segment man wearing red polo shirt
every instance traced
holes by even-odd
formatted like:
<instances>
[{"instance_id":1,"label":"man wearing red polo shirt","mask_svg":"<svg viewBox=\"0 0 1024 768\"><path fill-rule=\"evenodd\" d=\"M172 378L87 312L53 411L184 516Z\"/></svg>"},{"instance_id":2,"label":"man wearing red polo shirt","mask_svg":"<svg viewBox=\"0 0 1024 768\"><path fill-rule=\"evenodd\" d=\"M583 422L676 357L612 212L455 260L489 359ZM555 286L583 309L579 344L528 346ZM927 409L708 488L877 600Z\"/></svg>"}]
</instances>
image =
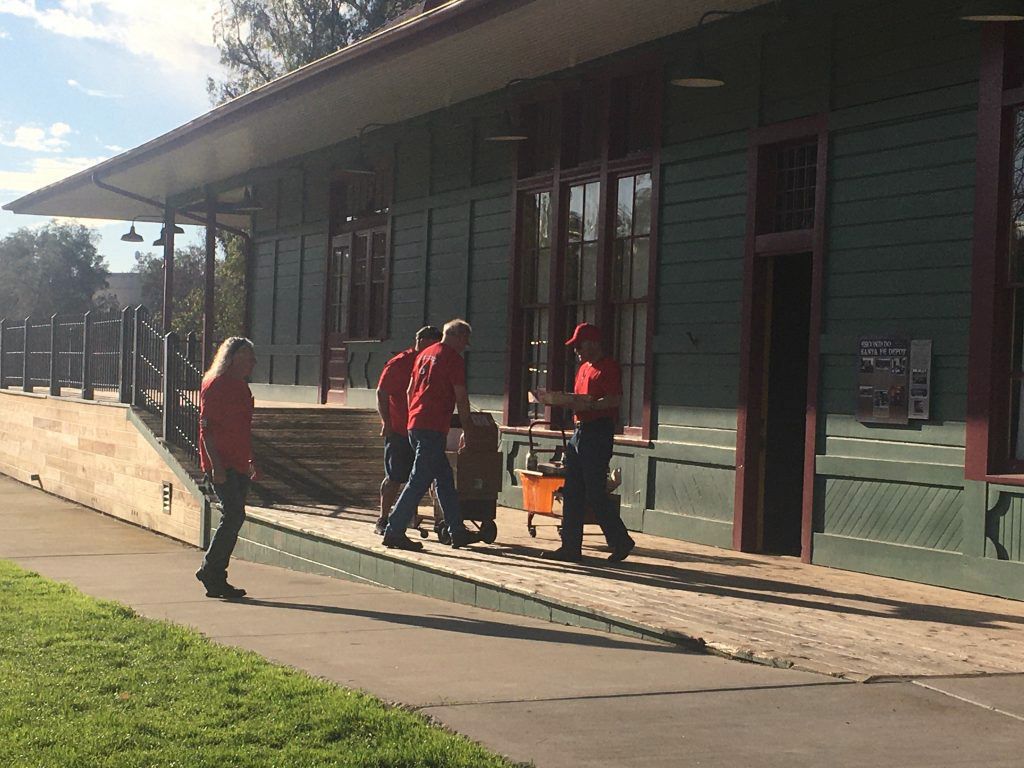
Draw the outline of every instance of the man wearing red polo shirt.
<instances>
[{"instance_id":1,"label":"man wearing red polo shirt","mask_svg":"<svg viewBox=\"0 0 1024 768\"><path fill-rule=\"evenodd\" d=\"M416 357L423 349L440 341L442 337L441 331L435 326L426 326L417 331L414 346L397 354L386 363L380 377L377 389L377 405L382 425L381 432L385 445L385 477L380 488L380 516L375 526L375 532L382 536L388 523L388 516L399 494L401 488L408 480L413 465L414 455L407 430L408 412L407 394Z\"/></svg>"},{"instance_id":2,"label":"man wearing red polo shirt","mask_svg":"<svg viewBox=\"0 0 1024 768\"><path fill-rule=\"evenodd\" d=\"M576 423L574 434L568 443L565 459L566 477L563 492L562 544L558 549L544 553L544 558L570 562L580 562L585 506L589 505L612 551L608 561L618 562L627 558L635 545L618 513L612 511L607 488L607 481L621 396L621 370L617 362L604 353L600 330L594 325L581 322L565 345L573 347L581 362L576 375L573 394L538 392L538 399L546 404L567 406L573 409Z\"/></svg>"},{"instance_id":3,"label":"man wearing red polo shirt","mask_svg":"<svg viewBox=\"0 0 1024 768\"><path fill-rule=\"evenodd\" d=\"M411 474L389 517L383 541L385 547L414 551L422 550L422 544L409 539L405 532L416 511L419 501L436 479L436 494L449 530L452 548L458 548L479 540L478 535L467 530L463 522L452 469L445 454L446 440L453 412L457 408L462 424L470 423L470 405L466 388L465 362L462 355L469 345L472 329L466 321L455 318L444 325L442 341L424 349L416 358L408 391L409 414L407 423L414 459Z\"/></svg>"}]
</instances>

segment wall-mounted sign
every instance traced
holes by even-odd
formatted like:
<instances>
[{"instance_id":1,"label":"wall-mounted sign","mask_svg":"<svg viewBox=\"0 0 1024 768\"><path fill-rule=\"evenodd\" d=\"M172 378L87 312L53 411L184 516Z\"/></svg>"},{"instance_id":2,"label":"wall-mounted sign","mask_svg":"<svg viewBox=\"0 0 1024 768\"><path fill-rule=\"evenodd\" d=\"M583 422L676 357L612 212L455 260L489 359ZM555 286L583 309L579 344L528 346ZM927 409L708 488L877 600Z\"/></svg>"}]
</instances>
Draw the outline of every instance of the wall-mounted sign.
<instances>
[{"instance_id":1,"label":"wall-mounted sign","mask_svg":"<svg viewBox=\"0 0 1024 768\"><path fill-rule=\"evenodd\" d=\"M909 410L908 418L926 420L930 418L931 370L931 362L932 340L911 340L910 356Z\"/></svg>"},{"instance_id":2,"label":"wall-mounted sign","mask_svg":"<svg viewBox=\"0 0 1024 768\"><path fill-rule=\"evenodd\" d=\"M863 423L904 424L908 423L908 401L907 396L909 344L905 338L893 337L861 337L859 348L859 366L857 412L857 420Z\"/></svg>"}]
</instances>

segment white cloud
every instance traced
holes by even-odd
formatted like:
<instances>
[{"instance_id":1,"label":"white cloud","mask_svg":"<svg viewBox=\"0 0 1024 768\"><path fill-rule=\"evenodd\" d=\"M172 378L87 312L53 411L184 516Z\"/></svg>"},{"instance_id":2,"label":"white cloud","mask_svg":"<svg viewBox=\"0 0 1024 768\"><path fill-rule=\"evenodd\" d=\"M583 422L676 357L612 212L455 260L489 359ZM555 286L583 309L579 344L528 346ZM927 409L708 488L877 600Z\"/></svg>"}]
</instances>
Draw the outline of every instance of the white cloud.
<instances>
[{"instance_id":1,"label":"white cloud","mask_svg":"<svg viewBox=\"0 0 1024 768\"><path fill-rule=\"evenodd\" d=\"M156 60L165 70L206 74L217 67L218 53L212 43L212 18L219 5L217 0L57 0L45 3L40 0L0 0L0 16L9 15L32 20L40 27L57 35L73 38L97 40L114 44L137 56Z\"/></svg>"},{"instance_id":2,"label":"white cloud","mask_svg":"<svg viewBox=\"0 0 1024 768\"><path fill-rule=\"evenodd\" d=\"M112 145L104 145L104 148L114 154L119 154L128 151L126 147L110 144Z\"/></svg>"},{"instance_id":3,"label":"white cloud","mask_svg":"<svg viewBox=\"0 0 1024 768\"><path fill-rule=\"evenodd\" d=\"M68 79L67 85L84 93L89 96L98 98L117 99L123 98L122 94L113 93L106 91L88 88L84 86L75 79Z\"/></svg>"},{"instance_id":4,"label":"white cloud","mask_svg":"<svg viewBox=\"0 0 1024 768\"><path fill-rule=\"evenodd\" d=\"M106 157L40 157L32 160L20 166L19 170L0 170L0 194L12 198L36 190L67 177L101 162Z\"/></svg>"},{"instance_id":5,"label":"white cloud","mask_svg":"<svg viewBox=\"0 0 1024 768\"><path fill-rule=\"evenodd\" d=\"M71 128L68 124L61 122L55 122L48 128L31 125L18 126L11 137L0 132L0 145L18 149L36 152L58 153L63 151L68 145L68 141L63 138L71 132Z\"/></svg>"},{"instance_id":6,"label":"white cloud","mask_svg":"<svg viewBox=\"0 0 1024 768\"><path fill-rule=\"evenodd\" d=\"M0 40L5 40L10 39L10 34L6 31L2 29L0 29Z\"/></svg>"}]
</instances>

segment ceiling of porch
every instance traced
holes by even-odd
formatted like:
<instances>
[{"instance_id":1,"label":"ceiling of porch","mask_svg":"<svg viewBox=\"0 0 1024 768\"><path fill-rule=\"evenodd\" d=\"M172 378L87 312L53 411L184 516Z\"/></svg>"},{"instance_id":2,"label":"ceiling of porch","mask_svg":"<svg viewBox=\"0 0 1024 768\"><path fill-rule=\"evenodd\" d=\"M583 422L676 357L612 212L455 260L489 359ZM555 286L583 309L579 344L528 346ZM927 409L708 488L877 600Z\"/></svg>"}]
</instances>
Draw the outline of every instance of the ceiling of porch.
<instances>
[{"instance_id":1,"label":"ceiling of porch","mask_svg":"<svg viewBox=\"0 0 1024 768\"><path fill-rule=\"evenodd\" d=\"M149 142L3 206L17 213L122 220L154 212L149 205L96 187L93 173L106 183L161 201L352 138L368 123L394 123L501 89L510 79L539 77L696 26L706 9L742 11L766 2L759 0L643 0L640 12L627 12L621 0L452 0L439 8L385 30L213 110ZM245 225L248 219L237 215L219 219L225 223Z\"/></svg>"}]
</instances>

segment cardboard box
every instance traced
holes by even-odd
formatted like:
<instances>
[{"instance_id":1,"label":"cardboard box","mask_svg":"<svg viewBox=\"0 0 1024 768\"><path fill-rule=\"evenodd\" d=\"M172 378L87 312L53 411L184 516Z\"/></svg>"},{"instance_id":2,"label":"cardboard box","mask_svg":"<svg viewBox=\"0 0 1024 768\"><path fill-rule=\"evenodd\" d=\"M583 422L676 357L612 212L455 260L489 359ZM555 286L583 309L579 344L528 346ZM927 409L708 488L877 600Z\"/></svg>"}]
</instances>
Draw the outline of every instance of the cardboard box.
<instances>
[{"instance_id":1,"label":"cardboard box","mask_svg":"<svg viewBox=\"0 0 1024 768\"><path fill-rule=\"evenodd\" d=\"M470 417L470 424L461 425L465 441L465 452L481 451L486 452L493 452L499 450L499 429L491 414L484 412L471 412Z\"/></svg>"},{"instance_id":2,"label":"cardboard box","mask_svg":"<svg viewBox=\"0 0 1024 768\"><path fill-rule=\"evenodd\" d=\"M486 452L466 450L460 453L449 452L445 453L454 471L456 490L461 498L494 498L501 492L503 480L503 470L502 453L495 451Z\"/></svg>"}]
</instances>

